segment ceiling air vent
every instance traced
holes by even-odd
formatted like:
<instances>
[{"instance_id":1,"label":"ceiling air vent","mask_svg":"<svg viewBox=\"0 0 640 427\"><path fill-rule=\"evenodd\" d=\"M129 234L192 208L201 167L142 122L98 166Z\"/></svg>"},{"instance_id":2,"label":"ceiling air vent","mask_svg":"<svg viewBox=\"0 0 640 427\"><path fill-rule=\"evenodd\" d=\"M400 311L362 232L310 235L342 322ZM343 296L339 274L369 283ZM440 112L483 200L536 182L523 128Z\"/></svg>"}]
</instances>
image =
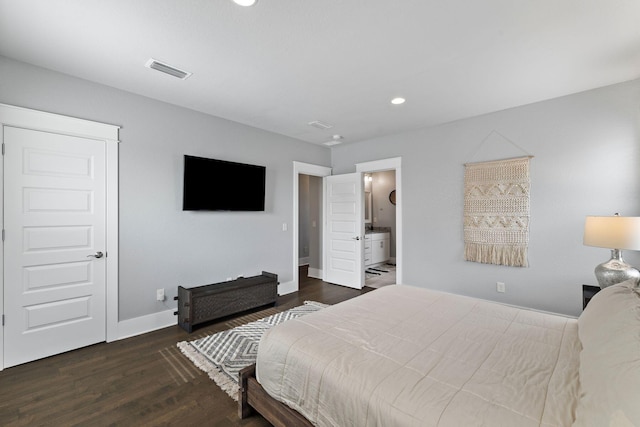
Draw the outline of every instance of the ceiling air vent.
<instances>
[{"instance_id":1,"label":"ceiling air vent","mask_svg":"<svg viewBox=\"0 0 640 427\"><path fill-rule=\"evenodd\" d=\"M327 123L321 122L323 121L315 120L317 121L312 121L307 124L309 125L322 130L326 130L331 128L334 126L332 125Z\"/></svg>"},{"instance_id":2,"label":"ceiling air vent","mask_svg":"<svg viewBox=\"0 0 640 427\"><path fill-rule=\"evenodd\" d=\"M178 78L184 80L193 74L192 73L184 71L174 67L151 58L147 62L145 65L147 67L164 73Z\"/></svg>"}]
</instances>

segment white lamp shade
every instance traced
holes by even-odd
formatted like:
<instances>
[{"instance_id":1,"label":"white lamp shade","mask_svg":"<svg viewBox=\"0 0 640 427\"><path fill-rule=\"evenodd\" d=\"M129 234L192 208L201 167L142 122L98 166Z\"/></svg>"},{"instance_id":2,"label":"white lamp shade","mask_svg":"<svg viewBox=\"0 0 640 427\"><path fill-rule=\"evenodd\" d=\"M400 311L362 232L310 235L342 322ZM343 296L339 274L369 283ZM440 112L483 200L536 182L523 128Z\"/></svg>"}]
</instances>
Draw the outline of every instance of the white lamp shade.
<instances>
[{"instance_id":1,"label":"white lamp shade","mask_svg":"<svg viewBox=\"0 0 640 427\"><path fill-rule=\"evenodd\" d=\"M585 245L613 249L640 250L640 217L602 216L587 216L585 223L583 243Z\"/></svg>"},{"instance_id":2,"label":"white lamp shade","mask_svg":"<svg viewBox=\"0 0 640 427\"><path fill-rule=\"evenodd\" d=\"M256 0L233 0L235 3L241 6L247 7L252 6L258 1Z\"/></svg>"}]
</instances>

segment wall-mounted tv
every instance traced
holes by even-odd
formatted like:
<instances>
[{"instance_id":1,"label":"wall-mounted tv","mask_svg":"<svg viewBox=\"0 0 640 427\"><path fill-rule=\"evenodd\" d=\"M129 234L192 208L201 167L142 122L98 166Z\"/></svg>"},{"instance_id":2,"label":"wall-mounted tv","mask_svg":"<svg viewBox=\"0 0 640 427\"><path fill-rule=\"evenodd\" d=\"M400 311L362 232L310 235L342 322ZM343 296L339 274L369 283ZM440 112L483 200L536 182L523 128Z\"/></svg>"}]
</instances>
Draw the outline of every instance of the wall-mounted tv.
<instances>
[{"instance_id":1,"label":"wall-mounted tv","mask_svg":"<svg viewBox=\"0 0 640 427\"><path fill-rule=\"evenodd\" d=\"M184 155L183 210L188 211L198 210L215 211L264 211L265 205L265 182L266 168L262 166L239 163L207 158Z\"/></svg>"}]
</instances>

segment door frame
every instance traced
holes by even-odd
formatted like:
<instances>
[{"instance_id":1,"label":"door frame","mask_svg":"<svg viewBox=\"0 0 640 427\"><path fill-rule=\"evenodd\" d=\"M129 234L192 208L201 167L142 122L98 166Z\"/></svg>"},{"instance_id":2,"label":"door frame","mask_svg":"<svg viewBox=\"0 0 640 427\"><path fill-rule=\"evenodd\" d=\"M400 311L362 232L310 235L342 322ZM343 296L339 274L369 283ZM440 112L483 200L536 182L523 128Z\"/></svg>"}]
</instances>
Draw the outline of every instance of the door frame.
<instances>
[{"instance_id":1,"label":"door frame","mask_svg":"<svg viewBox=\"0 0 640 427\"><path fill-rule=\"evenodd\" d=\"M373 161L358 163L356 165L356 171L363 173L379 172L391 170L395 170L396 190L396 241L395 245L396 257L396 284L402 284L403 272L402 239L403 235L402 220L402 200L401 169L402 157L396 157Z\"/></svg>"},{"instance_id":2,"label":"door frame","mask_svg":"<svg viewBox=\"0 0 640 427\"><path fill-rule=\"evenodd\" d=\"M321 177L330 176L332 173L332 168L318 165L294 161L293 164L293 214L292 218L293 250L293 270L292 281L284 284L279 290L279 294L283 295L294 292L299 291L299 258L298 256L299 248L299 175L301 174ZM323 188L322 199L322 208L324 211L324 201L325 197Z\"/></svg>"},{"instance_id":3,"label":"door frame","mask_svg":"<svg viewBox=\"0 0 640 427\"><path fill-rule=\"evenodd\" d=\"M81 137L104 142L105 146L106 172L106 260L106 295L105 299L106 307L106 327L105 336L107 342L118 339L118 208L118 160L119 126L107 124L5 104L0 104L0 143L4 144L4 126L8 126ZM4 317L4 262L0 262L0 313ZM4 369L4 327L0 331L0 370ZM0 164L0 198L4 206L4 160ZM0 259L4 261L4 243L0 247ZM0 224L4 225L3 208L0 212Z\"/></svg>"}]
</instances>

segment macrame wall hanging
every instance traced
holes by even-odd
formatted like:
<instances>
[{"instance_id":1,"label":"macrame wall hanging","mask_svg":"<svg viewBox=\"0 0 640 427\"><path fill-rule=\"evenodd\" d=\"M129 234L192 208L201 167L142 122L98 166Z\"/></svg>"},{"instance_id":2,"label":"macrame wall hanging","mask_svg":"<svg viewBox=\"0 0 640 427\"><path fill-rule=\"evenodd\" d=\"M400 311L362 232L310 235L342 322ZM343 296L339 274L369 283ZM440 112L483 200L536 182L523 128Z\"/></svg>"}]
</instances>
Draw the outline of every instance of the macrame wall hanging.
<instances>
[{"instance_id":1,"label":"macrame wall hanging","mask_svg":"<svg viewBox=\"0 0 640 427\"><path fill-rule=\"evenodd\" d=\"M500 160L465 164L464 187L464 259L468 261L509 266L528 267L528 253L530 206L530 187L529 164L532 156Z\"/></svg>"}]
</instances>

